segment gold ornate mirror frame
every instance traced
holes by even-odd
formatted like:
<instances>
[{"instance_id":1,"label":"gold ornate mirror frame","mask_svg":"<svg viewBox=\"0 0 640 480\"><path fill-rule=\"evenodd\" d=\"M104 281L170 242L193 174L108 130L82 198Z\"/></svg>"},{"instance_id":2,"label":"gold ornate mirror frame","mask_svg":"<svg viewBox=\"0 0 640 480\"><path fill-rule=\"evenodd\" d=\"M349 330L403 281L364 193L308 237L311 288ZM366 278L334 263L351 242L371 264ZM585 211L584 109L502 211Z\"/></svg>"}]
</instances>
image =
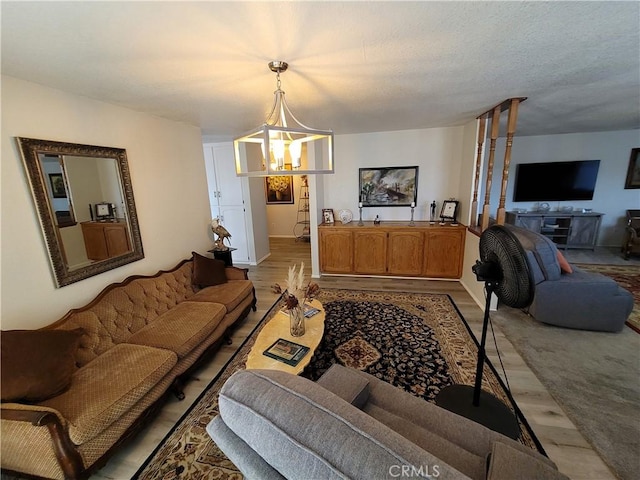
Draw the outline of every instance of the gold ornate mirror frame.
<instances>
[{"instance_id":1,"label":"gold ornate mirror frame","mask_svg":"<svg viewBox=\"0 0 640 480\"><path fill-rule=\"evenodd\" d=\"M125 149L86 145L26 138L16 138L23 160L48 251L56 287L62 287L104 272L144 258L143 250L126 153ZM128 242L126 251L105 259L87 261L87 265L72 268L67 261L63 239L62 228L75 228L79 205L73 205L72 199L74 186L70 184L63 163L67 157L94 159L113 159L117 168L120 191L122 195L120 214L123 218L111 221L126 225L124 231ZM64 185L68 192L69 212L73 220L64 225L57 219L48 187L42 159L46 157L59 157L64 178ZM92 217L90 222L79 222L77 229L84 223L97 224Z\"/></svg>"}]
</instances>

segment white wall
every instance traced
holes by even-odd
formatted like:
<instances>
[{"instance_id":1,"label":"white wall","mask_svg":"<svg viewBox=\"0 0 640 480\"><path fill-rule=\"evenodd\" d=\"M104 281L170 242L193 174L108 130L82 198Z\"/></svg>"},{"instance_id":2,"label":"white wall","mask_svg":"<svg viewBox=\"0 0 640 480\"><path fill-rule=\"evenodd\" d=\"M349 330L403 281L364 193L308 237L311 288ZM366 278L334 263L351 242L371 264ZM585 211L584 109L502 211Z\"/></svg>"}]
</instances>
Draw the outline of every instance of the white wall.
<instances>
[{"instance_id":1,"label":"white wall","mask_svg":"<svg viewBox=\"0 0 640 480\"><path fill-rule=\"evenodd\" d=\"M312 249L312 273L316 278L319 274L319 266L316 225L321 223L321 208L332 208L335 214L344 208L352 211L354 219L358 219L359 183L359 167L419 166L417 203L414 215L416 221L429 220L429 205L433 200L437 201L439 213L443 200L460 197L460 187L467 182L461 181L461 159L464 146L470 147L463 139L464 127L438 128L335 136L335 174L311 176L310 181ZM378 214L382 221L409 221L411 214L409 207L371 207L363 209L363 221L373 220Z\"/></svg>"},{"instance_id":2,"label":"white wall","mask_svg":"<svg viewBox=\"0 0 640 480\"><path fill-rule=\"evenodd\" d=\"M471 225L470 218L475 176L475 165L477 153L477 145L478 121L474 119L467 124L463 126L463 130L460 155L461 159L458 173L459 179L458 190L459 208L458 217L461 222L466 225Z\"/></svg>"},{"instance_id":3,"label":"white wall","mask_svg":"<svg viewBox=\"0 0 640 480\"><path fill-rule=\"evenodd\" d=\"M293 204L271 204L266 206L268 227L269 236L278 237L294 237L294 227L297 221L298 209L300 206L299 195L300 197L300 189L302 182L300 175L293 175ZM265 201L266 203L266 194Z\"/></svg>"},{"instance_id":4,"label":"white wall","mask_svg":"<svg viewBox=\"0 0 640 480\"><path fill-rule=\"evenodd\" d=\"M210 247L208 198L200 129L12 78L3 76L1 87L2 100L1 233L1 315L2 329L32 329L46 325L64 315L69 309L82 306L92 299L107 285L135 274L149 274L172 267L182 259L190 257L192 250L203 252ZM45 244L21 158L14 139L16 136L122 148L126 148L145 255L144 259L59 289L55 288Z\"/></svg>"},{"instance_id":5,"label":"white wall","mask_svg":"<svg viewBox=\"0 0 640 480\"><path fill-rule=\"evenodd\" d=\"M336 135L335 140L335 175L324 175L324 208L333 208L334 214L343 209L350 209L357 219L359 190L359 167L372 167L419 166L418 181L417 203L414 215L414 220L429 220L428 205L435 199L438 204L438 212L443 200L453 197L458 198L460 183L460 163L462 147L463 127L440 128L348 135ZM410 207L371 207L363 209L363 220L373 220L377 214L382 221L389 220L410 220Z\"/></svg>"},{"instance_id":6,"label":"white wall","mask_svg":"<svg viewBox=\"0 0 640 480\"><path fill-rule=\"evenodd\" d=\"M473 185L475 174L475 165L477 153L477 141L478 123L475 119L464 126L463 133L463 152L461 160L460 191L461 207L461 222L468 224L470 219L470 207L472 199ZM484 283L478 281L472 271L472 267L479 258L479 236L467 230L465 238L465 243L462 274L460 281L478 305L483 309L485 304ZM480 161L484 161L484 156Z\"/></svg>"},{"instance_id":7,"label":"white wall","mask_svg":"<svg viewBox=\"0 0 640 480\"><path fill-rule=\"evenodd\" d=\"M625 190L624 187L631 149L640 146L640 130L601 132L535 136L515 137L513 143L506 202L507 211L517 207L530 209L535 206L535 202L512 202L515 180L516 164L524 163L581 160L601 160L593 201L579 201L549 202L552 210L556 210L562 206L571 206L578 209L591 208L596 212L604 213L597 245L610 246L620 246L622 241L626 216L625 209L640 209L640 190L636 189ZM499 138L497 144L491 196L492 216L496 214L500 191L501 173L504 161L505 138Z\"/></svg>"},{"instance_id":8,"label":"white wall","mask_svg":"<svg viewBox=\"0 0 640 480\"><path fill-rule=\"evenodd\" d=\"M268 227L264 191L264 178L258 177L247 178L249 187L251 193L248 213L253 221L247 224L247 230L250 249L255 251L256 264L258 264L267 258L270 254L270 248L268 234Z\"/></svg>"}]
</instances>

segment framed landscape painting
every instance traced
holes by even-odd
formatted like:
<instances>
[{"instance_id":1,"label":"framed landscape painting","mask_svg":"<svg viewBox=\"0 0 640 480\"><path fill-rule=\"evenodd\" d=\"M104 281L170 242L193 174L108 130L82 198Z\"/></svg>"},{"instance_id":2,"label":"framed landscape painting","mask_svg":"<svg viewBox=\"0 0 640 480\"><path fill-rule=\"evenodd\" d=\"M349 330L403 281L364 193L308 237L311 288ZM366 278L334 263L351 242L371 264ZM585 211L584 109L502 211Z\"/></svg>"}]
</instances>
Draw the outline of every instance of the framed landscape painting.
<instances>
[{"instance_id":1,"label":"framed landscape painting","mask_svg":"<svg viewBox=\"0 0 640 480\"><path fill-rule=\"evenodd\" d=\"M385 167L359 168L359 200L364 207L381 206L411 206L412 202L417 202L418 166L410 166L406 167Z\"/></svg>"}]
</instances>

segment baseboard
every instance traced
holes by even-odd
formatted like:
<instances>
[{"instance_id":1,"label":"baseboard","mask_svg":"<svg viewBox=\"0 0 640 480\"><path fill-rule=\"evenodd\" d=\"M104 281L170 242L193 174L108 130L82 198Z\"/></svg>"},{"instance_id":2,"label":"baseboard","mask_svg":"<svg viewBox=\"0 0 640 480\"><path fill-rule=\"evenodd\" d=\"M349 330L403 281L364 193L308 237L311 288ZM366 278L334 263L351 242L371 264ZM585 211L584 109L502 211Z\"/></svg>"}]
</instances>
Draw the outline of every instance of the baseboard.
<instances>
[{"instance_id":1,"label":"baseboard","mask_svg":"<svg viewBox=\"0 0 640 480\"><path fill-rule=\"evenodd\" d=\"M257 265L262 262L266 260L267 258L271 256L271 251L264 256L262 258L258 259L256 263L252 263L251 265Z\"/></svg>"},{"instance_id":2,"label":"baseboard","mask_svg":"<svg viewBox=\"0 0 640 480\"><path fill-rule=\"evenodd\" d=\"M460 280L460 283L478 306L484 311L486 300L485 298L479 299L464 281ZM491 300L490 311L497 311L497 297L494 295Z\"/></svg>"}]
</instances>

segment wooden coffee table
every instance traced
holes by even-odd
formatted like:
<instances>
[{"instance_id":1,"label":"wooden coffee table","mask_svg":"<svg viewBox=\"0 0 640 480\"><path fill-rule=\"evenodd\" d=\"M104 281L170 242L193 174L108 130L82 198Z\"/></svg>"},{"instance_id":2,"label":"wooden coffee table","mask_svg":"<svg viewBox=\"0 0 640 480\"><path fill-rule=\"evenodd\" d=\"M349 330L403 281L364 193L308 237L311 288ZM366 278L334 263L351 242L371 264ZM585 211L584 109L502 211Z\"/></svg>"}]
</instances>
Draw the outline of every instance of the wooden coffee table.
<instances>
[{"instance_id":1,"label":"wooden coffee table","mask_svg":"<svg viewBox=\"0 0 640 480\"><path fill-rule=\"evenodd\" d=\"M311 317L305 319L305 335L296 338L290 334L290 320L288 315L279 311L265 324L259 333L247 358L246 369L267 369L278 370L299 375L309 363L322 338L324 331L325 313L321 303L317 299L308 303L321 311ZM280 338L309 347L309 351L296 366L291 366L262 354Z\"/></svg>"}]
</instances>

